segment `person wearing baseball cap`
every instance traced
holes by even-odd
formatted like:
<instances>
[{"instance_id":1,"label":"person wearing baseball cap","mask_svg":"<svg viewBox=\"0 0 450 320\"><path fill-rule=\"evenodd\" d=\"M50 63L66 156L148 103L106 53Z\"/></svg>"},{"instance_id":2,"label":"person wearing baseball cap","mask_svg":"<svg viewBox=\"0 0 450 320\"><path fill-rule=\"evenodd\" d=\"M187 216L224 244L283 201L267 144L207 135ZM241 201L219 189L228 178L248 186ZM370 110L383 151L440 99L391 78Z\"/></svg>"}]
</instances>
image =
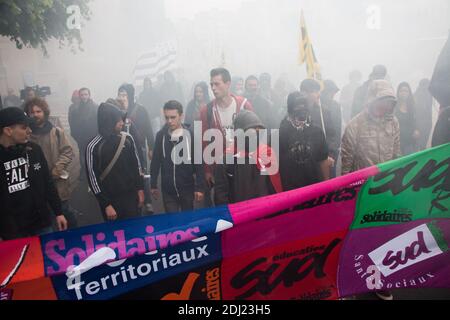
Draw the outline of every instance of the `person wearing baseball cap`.
<instances>
[{"instance_id":1,"label":"person wearing baseball cap","mask_svg":"<svg viewBox=\"0 0 450 320\"><path fill-rule=\"evenodd\" d=\"M49 205L55 214L59 231L67 229L67 222L62 213L61 202L50 174L44 154L38 145L28 141L31 133L30 124L32 120L20 108L10 107L0 111L0 201L2 208L0 215L0 240L9 240L18 238L35 236L52 232L52 216Z\"/></svg>"}]
</instances>

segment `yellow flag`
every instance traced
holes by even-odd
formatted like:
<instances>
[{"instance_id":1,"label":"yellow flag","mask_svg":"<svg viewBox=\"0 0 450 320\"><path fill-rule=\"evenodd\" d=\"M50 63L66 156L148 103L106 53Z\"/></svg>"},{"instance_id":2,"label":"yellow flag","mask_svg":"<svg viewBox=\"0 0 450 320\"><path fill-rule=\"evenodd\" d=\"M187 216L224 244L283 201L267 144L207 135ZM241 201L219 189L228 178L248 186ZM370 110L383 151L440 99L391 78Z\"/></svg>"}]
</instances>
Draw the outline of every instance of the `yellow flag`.
<instances>
[{"instance_id":1,"label":"yellow flag","mask_svg":"<svg viewBox=\"0 0 450 320\"><path fill-rule=\"evenodd\" d=\"M308 33L304 16L303 11L301 11L300 24L301 32L299 44L299 65L306 63L306 69L308 78L315 79L322 82L322 77L319 64L315 55L311 40Z\"/></svg>"}]
</instances>

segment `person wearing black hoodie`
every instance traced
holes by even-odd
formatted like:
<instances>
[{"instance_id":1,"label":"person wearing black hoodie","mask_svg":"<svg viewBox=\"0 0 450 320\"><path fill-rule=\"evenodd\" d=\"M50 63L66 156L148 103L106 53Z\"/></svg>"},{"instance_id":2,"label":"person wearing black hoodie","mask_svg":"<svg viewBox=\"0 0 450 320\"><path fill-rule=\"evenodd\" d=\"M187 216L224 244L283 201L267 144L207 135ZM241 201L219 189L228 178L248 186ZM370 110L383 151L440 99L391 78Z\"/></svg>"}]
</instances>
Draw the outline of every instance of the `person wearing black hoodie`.
<instances>
[{"instance_id":1,"label":"person wearing black hoodie","mask_svg":"<svg viewBox=\"0 0 450 320\"><path fill-rule=\"evenodd\" d=\"M416 114L417 128L419 132L418 146L420 151L426 149L432 128L433 98L429 90L430 80L426 79L422 79L414 95L416 106Z\"/></svg>"},{"instance_id":2,"label":"person wearing black hoodie","mask_svg":"<svg viewBox=\"0 0 450 320\"><path fill-rule=\"evenodd\" d=\"M88 180L90 188L96 197L98 201L105 220L123 219L140 216L138 208L143 206L144 201L143 182L143 177L141 174L141 167L135 143L133 137L129 134L122 131L124 124L125 114L114 105L107 103L103 103L99 106L98 113L98 122L99 134L88 144L86 152L86 159ZM123 149L118 150L123 140Z\"/></svg>"},{"instance_id":3,"label":"person wearing black hoodie","mask_svg":"<svg viewBox=\"0 0 450 320\"><path fill-rule=\"evenodd\" d=\"M294 92L289 95L287 100L288 114L280 125L280 172L283 186L283 190L287 191L303 187L329 179L330 174L327 161L328 157L328 148L323 130L309 121L309 112L307 97L298 92Z\"/></svg>"},{"instance_id":4,"label":"person wearing black hoodie","mask_svg":"<svg viewBox=\"0 0 450 320\"><path fill-rule=\"evenodd\" d=\"M214 202L216 206L245 201L281 192L283 191L278 166L274 163L277 161L275 152L267 141L268 139L267 132L261 131L266 129L264 125L255 112L243 109L236 116L233 122L234 128L236 131L234 149L227 149L223 164L217 164L214 171L215 185L214 198ZM256 144L252 145L250 137L255 133ZM246 141L240 145L239 141L243 137ZM239 137L243 132L244 136ZM238 161L239 157L242 162Z\"/></svg>"},{"instance_id":5,"label":"person wearing black hoodie","mask_svg":"<svg viewBox=\"0 0 450 320\"><path fill-rule=\"evenodd\" d=\"M205 186L204 170L202 164L194 164L194 145L193 130L187 126L182 124L183 108L179 101L171 100L166 103L163 109L166 120L166 125L157 133L155 145L155 150L151 165L151 192L156 199L159 195L157 187L157 182L160 171L162 178L161 184L165 211L169 213L175 212L192 210L194 207L194 201L202 201L204 196ZM180 156L181 163L177 163L176 156Z\"/></svg>"},{"instance_id":6,"label":"person wearing black hoodie","mask_svg":"<svg viewBox=\"0 0 450 320\"><path fill-rule=\"evenodd\" d=\"M125 126L125 131L133 136L136 145L139 158L142 165L142 169L144 174L148 173L148 163L152 158L154 139L153 131L148 112L143 106L135 102L135 89L133 85L129 84L124 84L118 88L118 97L123 109L126 113ZM145 194L145 210L148 213L153 213L153 209L151 203L150 191L147 184L144 188Z\"/></svg>"},{"instance_id":7,"label":"person wearing black hoodie","mask_svg":"<svg viewBox=\"0 0 450 320\"><path fill-rule=\"evenodd\" d=\"M51 207L56 217L56 223L60 231L67 229L67 222L62 213L61 202L49 171L45 157L41 149L38 145L28 141L31 131L29 127L30 120L19 107L11 107L0 110L0 203L2 207L0 214L0 240L8 240L39 235L52 232L52 215L49 209Z\"/></svg>"}]
</instances>

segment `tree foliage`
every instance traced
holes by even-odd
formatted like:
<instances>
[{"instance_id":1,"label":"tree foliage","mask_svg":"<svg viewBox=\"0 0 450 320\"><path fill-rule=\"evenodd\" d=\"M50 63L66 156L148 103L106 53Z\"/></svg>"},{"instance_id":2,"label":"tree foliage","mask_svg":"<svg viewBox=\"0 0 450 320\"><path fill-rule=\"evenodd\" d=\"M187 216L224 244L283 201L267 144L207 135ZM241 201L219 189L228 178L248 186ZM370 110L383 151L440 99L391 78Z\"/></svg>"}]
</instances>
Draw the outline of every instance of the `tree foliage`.
<instances>
[{"instance_id":1,"label":"tree foliage","mask_svg":"<svg viewBox=\"0 0 450 320\"><path fill-rule=\"evenodd\" d=\"M14 41L18 49L25 47L41 48L47 55L46 44L50 39L58 39L60 46L69 45L73 51L76 44L81 51L81 43L80 28L73 27L73 22L79 21L78 25L82 26L82 21L90 18L90 13L88 5L89 0L0 0L0 35L7 37L12 41Z\"/></svg>"}]
</instances>

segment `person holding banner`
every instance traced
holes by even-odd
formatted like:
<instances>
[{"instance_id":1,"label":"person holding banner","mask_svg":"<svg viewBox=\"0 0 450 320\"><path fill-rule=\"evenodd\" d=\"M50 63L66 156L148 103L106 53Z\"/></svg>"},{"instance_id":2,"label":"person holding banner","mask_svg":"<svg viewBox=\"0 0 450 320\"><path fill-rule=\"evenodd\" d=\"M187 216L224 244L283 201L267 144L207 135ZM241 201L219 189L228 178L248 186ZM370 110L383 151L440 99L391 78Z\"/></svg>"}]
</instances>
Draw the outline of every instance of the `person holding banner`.
<instances>
[{"instance_id":1,"label":"person holding banner","mask_svg":"<svg viewBox=\"0 0 450 320\"><path fill-rule=\"evenodd\" d=\"M328 157L329 170L332 171L336 164L339 152L340 140L340 134L337 129L338 125L338 119L333 119L333 113L329 107L322 102L321 93L321 86L319 82L313 79L306 79L302 81L300 88L300 92L306 96L308 103L310 120L313 125L322 129L327 143L329 156Z\"/></svg>"},{"instance_id":2,"label":"person holding banner","mask_svg":"<svg viewBox=\"0 0 450 320\"><path fill-rule=\"evenodd\" d=\"M386 80L374 80L369 86L367 107L360 113L350 121L346 128L342 140L342 175L395 159L401 156L400 141L400 129L398 120L394 117L394 109L396 105L396 94L391 84ZM387 291L375 291L376 295L383 300L393 300L392 294Z\"/></svg>"},{"instance_id":3,"label":"person holding banner","mask_svg":"<svg viewBox=\"0 0 450 320\"><path fill-rule=\"evenodd\" d=\"M277 158L273 149L268 144L263 141L266 131L264 125L254 112L243 109L237 115L233 123L235 130L234 147L227 149L223 164L217 164L214 171L215 187L214 201L216 206L244 201L272 194L278 193L283 191L281 180L277 164L275 162ZM243 133L244 141L242 147L238 142L240 133Z\"/></svg>"},{"instance_id":4,"label":"person holding banner","mask_svg":"<svg viewBox=\"0 0 450 320\"><path fill-rule=\"evenodd\" d=\"M280 170L283 187L283 190L287 191L303 187L329 179L330 173L328 165L328 149L323 131L309 121L309 112L307 98L298 91L290 94L287 100L288 114L281 123L280 128Z\"/></svg>"}]
</instances>

